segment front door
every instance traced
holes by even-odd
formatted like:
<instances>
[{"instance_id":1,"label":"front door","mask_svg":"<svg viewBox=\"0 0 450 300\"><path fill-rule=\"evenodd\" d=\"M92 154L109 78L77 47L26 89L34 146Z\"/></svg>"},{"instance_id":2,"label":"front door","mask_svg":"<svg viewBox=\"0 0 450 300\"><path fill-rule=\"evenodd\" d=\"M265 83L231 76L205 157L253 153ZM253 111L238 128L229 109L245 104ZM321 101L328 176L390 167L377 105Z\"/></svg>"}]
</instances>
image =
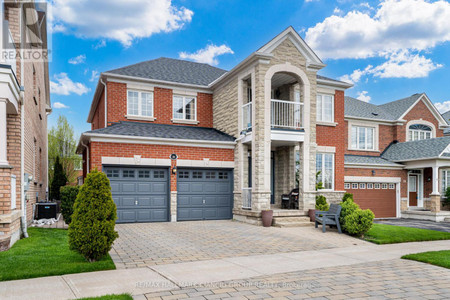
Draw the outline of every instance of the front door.
<instances>
[{"instance_id":1,"label":"front door","mask_svg":"<svg viewBox=\"0 0 450 300\"><path fill-rule=\"evenodd\" d=\"M409 189L409 206L416 207L418 204L418 176L416 175L409 175L409 185L408 183Z\"/></svg>"}]
</instances>

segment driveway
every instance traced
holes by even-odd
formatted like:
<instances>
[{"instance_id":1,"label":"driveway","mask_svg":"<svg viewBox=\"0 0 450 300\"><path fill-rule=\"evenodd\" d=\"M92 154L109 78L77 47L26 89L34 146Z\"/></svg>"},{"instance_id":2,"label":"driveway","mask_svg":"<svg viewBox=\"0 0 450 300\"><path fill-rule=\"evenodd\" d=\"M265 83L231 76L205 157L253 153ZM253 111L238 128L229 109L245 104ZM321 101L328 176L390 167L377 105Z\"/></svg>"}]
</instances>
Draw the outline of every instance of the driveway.
<instances>
[{"instance_id":1,"label":"driveway","mask_svg":"<svg viewBox=\"0 0 450 300\"><path fill-rule=\"evenodd\" d=\"M283 253L344 247L366 243L331 230L324 234L320 228L316 229L312 226L296 228L280 228L255 226L233 221L194 221L192 222L158 223L116 224L116 229L120 236L115 242L110 253L113 260L118 268L132 268L166 264L254 255Z\"/></svg>"},{"instance_id":2,"label":"driveway","mask_svg":"<svg viewBox=\"0 0 450 300\"><path fill-rule=\"evenodd\" d=\"M392 225L408 227L426 229L446 232L450 232L450 223L444 222L436 222L424 220L416 220L412 219L398 218L400 219L395 219L383 220L375 221L375 223Z\"/></svg>"}]
</instances>

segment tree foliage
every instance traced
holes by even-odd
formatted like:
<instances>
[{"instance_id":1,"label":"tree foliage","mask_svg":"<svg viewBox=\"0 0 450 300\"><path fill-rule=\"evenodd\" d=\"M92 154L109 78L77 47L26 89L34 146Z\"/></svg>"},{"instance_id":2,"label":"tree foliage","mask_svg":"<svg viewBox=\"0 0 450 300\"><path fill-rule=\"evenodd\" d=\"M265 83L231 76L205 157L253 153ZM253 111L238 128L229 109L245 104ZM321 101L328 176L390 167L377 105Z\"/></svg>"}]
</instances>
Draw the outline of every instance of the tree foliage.
<instances>
[{"instance_id":1,"label":"tree foliage","mask_svg":"<svg viewBox=\"0 0 450 300\"><path fill-rule=\"evenodd\" d=\"M76 155L77 140L74 136L74 129L68 122L66 116L59 116L56 127L51 128L48 133L48 159L50 168L49 169L49 180L52 182L55 170L52 167L57 157L59 157L61 163L65 174L69 183L76 183L77 175L76 169L80 169L82 159L77 153Z\"/></svg>"},{"instance_id":2,"label":"tree foliage","mask_svg":"<svg viewBox=\"0 0 450 300\"><path fill-rule=\"evenodd\" d=\"M67 181L67 178L63 170L62 164L60 163L59 156L57 156L53 166L54 173L53 178L51 182L50 189L50 194L49 196L51 200L60 200L60 189L61 187L66 185Z\"/></svg>"},{"instance_id":3,"label":"tree foliage","mask_svg":"<svg viewBox=\"0 0 450 300\"><path fill-rule=\"evenodd\" d=\"M68 185L60 188L61 208L61 212L63 217L66 224L70 224L73 212L73 209L76 198L79 191L80 186L72 186Z\"/></svg>"},{"instance_id":4,"label":"tree foliage","mask_svg":"<svg viewBox=\"0 0 450 300\"><path fill-rule=\"evenodd\" d=\"M69 244L71 249L77 251L86 258L90 262L99 260L103 257L108 254L114 240L118 237L118 233L114 229L116 217L116 206L112 198L110 183L105 174L96 170L94 170L87 175L85 182L80 189L74 204L74 211L72 217L72 221L69 226Z\"/></svg>"}]
</instances>

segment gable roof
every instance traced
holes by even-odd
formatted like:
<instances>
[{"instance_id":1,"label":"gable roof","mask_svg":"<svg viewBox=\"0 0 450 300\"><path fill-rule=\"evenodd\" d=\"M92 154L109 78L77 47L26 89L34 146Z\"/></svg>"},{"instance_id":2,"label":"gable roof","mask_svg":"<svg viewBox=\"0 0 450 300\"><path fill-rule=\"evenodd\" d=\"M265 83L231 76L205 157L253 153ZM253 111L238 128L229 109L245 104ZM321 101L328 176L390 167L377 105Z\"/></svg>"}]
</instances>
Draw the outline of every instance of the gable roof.
<instances>
[{"instance_id":1,"label":"gable roof","mask_svg":"<svg viewBox=\"0 0 450 300\"><path fill-rule=\"evenodd\" d=\"M381 158L396 162L436 158L444 156L445 157L448 155L442 155L442 154L450 144L450 136L428 139L391 144L381 155Z\"/></svg>"},{"instance_id":2,"label":"gable roof","mask_svg":"<svg viewBox=\"0 0 450 300\"><path fill-rule=\"evenodd\" d=\"M85 132L84 135L100 134L105 135L116 135L132 137L144 137L169 139L214 141L225 142L234 142L235 138L214 128L187 126L172 125L136 122L125 121L124 120L107 127Z\"/></svg>"},{"instance_id":3,"label":"gable roof","mask_svg":"<svg viewBox=\"0 0 450 300\"><path fill-rule=\"evenodd\" d=\"M402 117L408 110L423 94L424 93L420 94L416 93L408 97L394 101L390 102L380 105L378 106L382 109L389 112L395 119L398 119Z\"/></svg>"},{"instance_id":4,"label":"gable roof","mask_svg":"<svg viewBox=\"0 0 450 300\"><path fill-rule=\"evenodd\" d=\"M447 123L448 124L450 125L450 110L446 112L442 114L441 114L444 119Z\"/></svg>"},{"instance_id":5,"label":"gable roof","mask_svg":"<svg viewBox=\"0 0 450 300\"><path fill-rule=\"evenodd\" d=\"M178 83L198 85L207 87L210 83L228 71L214 67L204 63L197 63L195 62L163 57L160 58L146 61L105 72L107 74L115 74L148 79Z\"/></svg>"},{"instance_id":6,"label":"gable roof","mask_svg":"<svg viewBox=\"0 0 450 300\"><path fill-rule=\"evenodd\" d=\"M345 116L358 118L378 120L394 122L395 121L402 121L403 117L412 109L419 100L424 102L434 116L439 121L440 125L449 125L450 122L447 122L437 110L425 93L417 93L408 97L380 105L375 105L350 97L345 97Z\"/></svg>"}]
</instances>

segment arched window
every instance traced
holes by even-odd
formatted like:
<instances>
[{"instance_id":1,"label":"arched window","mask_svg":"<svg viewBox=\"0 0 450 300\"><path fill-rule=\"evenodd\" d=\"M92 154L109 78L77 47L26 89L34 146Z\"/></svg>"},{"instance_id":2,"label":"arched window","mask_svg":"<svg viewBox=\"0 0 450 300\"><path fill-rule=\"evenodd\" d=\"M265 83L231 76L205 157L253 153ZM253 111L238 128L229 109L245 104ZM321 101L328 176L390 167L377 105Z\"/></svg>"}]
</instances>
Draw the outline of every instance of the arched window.
<instances>
[{"instance_id":1,"label":"arched window","mask_svg":"<svg viewBox=\"0 0 450 300\"><path fill-rule=\"evenodd\" d=\"M432 138L432 130L429 126L421 124L416 124L409 126L409 140L412 141L419 140L428 139Z\"/></svg>"}]
</instances>

